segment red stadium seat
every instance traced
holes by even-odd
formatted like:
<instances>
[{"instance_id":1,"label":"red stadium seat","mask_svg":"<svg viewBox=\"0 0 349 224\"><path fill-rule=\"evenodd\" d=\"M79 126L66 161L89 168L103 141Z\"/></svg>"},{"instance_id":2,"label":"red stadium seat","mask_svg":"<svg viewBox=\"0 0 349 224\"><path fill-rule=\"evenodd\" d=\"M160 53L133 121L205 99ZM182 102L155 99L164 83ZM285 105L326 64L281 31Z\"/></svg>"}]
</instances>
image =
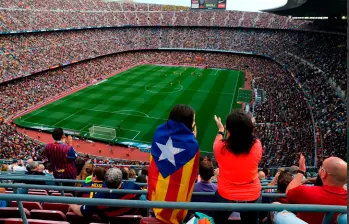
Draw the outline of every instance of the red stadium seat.
<instances>
[{"instance_id":1,"label":"red stadium seat","mask_svg":"<svg viewBox=\"0 0 349 224\"><path fill-rule=\"evenodd\" d=\"M43 209L39 202L22 202L24 208L28 209L30 211L34 209L41 210ZM12 201L10 205L10 207L18 207L17 202L18 201Z\"/></svg>"},{"instance_id":2,"label":"red stadium seat","mask_svg":"<svg viewBox=\"0 0 349 224\"><path fill-rule=\"evenodd\" d=\"M110 224L120 224L118 223L127 224L139 224L143 216L137 215L122 215L124 216L111 217L110 220Z\"/></svg>"},{"instance_id":3,"label":"red stadium seat","mask_svg":"<svg viewBox=\"0 0 349 224\"><path fill-rule=\"evenodd\" d=\"M44 220L32 219L28 219L28 223L31 224L69 224L68 222L56 221ZM0 219L0 223L3 224L23 224L23 220L19 218L7 218L5 219Z\"/></svg>"},{"instance_id":4,"label":"red stadium seat","mask_svg":"<svg viewBox=\"0 0 349 224\"><path fill-rule=\"evenodd\" d=\"M59 191L51 190L49 190L48 193L49 194L51 195L53 193L59 193Z\"/></svg>"},{"instance_id":5,"label":"red stadium seat","mask_svg":"<svg viewBox=\"0 0 349 224\"><path fill-rule=\"evenodd\" d=\"M66 215L66 217L69 223L85 224L89 224L90 222L101 223L102 223L102 221L99 217L98 215L93 215L90 219L86 219L83 217L79 216L72 212L68 212Z\"/></svg>"},{"instance_id":6,"label":"red stadium seat","mask_svg":"<svg viewBox=\"0 0 349 224\"><path fill-rule=\"evenodd\" d=\"M3 208L0 208L0 218L20 218L21 216L19 210L19 208L15 207L7 207ZM24 211L27 217L28 218L32 217L30 215L30 211L29 213L28 209L24 208Z\"/></svg>"},{"instance_id":7,"label":"red stadium seat","mask_svg":"<svg viewBox=\"0 0 349 224\"><path fill-rule=\"evenodd\" d=\"M69 206L68 204L57 203L53 203L45 202L42 204L43 209L46 210L55 210L60 211L64 214L66 214L68 212Z\"/></svg>"},{"instance_id":8,"label":"red stadium seat","mask_svg":"<svg viewBox=\"0 0 349 224\"><path fill-rule=\"evenodd\" d=\"M5 191L5 194L13 194L13 191Z\"/></svg>"},{"instance_id":9,"label":"red stadium seat","mask_svg":"<svg viewBox=\"0 0 349 224\"><path fill-rule=\"evenodd\" d=\"M38 210L34 209L30 211L31 217L34 219L50 220L55 221L67 221L66 216L65 214L60 211L48 210Z\"/></svg>"},{"instance_id":10,"label":"red stadium seat","mask_svg":"<svg viewBox=\"0 0 349 224\"><path fill-rule=\"evenodd\" d=\"M64 193L64 196L67 197L73 197L73 194L71 193ZM52 193L51 196L62 196L61 193Z\"/></svg>"},{"instance_id":11,"label":"red stadium seat","mask_svg":"<svg viewBox=\"0 0 349 224\"><path fill-rule=\"evenodd\" d=\"M139 224L166 224L160 220L156 219L158 218L150 217L144 217L146 218L142 218Z\"/></svg>"}]
</instances>

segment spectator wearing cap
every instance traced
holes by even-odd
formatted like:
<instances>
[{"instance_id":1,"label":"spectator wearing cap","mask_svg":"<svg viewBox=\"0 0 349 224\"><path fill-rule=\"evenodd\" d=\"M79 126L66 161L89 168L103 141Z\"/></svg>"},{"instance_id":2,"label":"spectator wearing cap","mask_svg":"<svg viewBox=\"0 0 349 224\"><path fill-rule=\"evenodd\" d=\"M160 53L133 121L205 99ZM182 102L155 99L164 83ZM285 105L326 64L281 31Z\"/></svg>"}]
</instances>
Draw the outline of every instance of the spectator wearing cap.
<instances>
[{"instance_id":1,"label":"spectator wearing cap","mask_svg":"<svg viewBox=\"0 0 349 224\"><path fill-rule=\"evenodd\" d=\"M306 170L305 158L301 154L299 161L299 169L295 177L288 186L286 190L287 201L292 204L307 204L330 205L336 205L347 206L347 191L343 188L347 181L347 163L338 157L330 157L324 160L324 161L318 172L324 186L306 186L301 184ZM310 224L321 223L325 213L316 213L298 212L297 217ZM338 214L333 217L332 223L334 223Z\"/></svg>"},{"instance_id":2,"label":"spectator wearing cap","mask_svg":"<svg viewBox=\"0 0 349 224\"><path fill-rule=\"evenodd\" d=\"M94 214L98 214L103 222L108 222L110 217L137 213L138 209L132 208L124 208L104 206L79 205L70 205L70 210L74 212L77 215L82 216L86 218L90 218ZM136 184L130 181L126 186L122 181L122 173L120 169L116 168L110 168L107 172L105 176L105 183L108 188L112 190L119 189L138 190L142 189ZM122 195L124 194L107 193L97 192L92 198L107 199L114 199L133 200L137 200L140 198L135 194L128 194Z\"/></svg>"},{"instance_id":3,"label":"spectator wearing cap","mask_svg":"<svg viewBox=\"0 0 349 224\"><path fill-rule=\"evenodd\" d=\"M52 164L54 177L60 179L75 179L77 175L77 170L75 162L77 155L72 145L72 136L65 137L64 133L62 128L55 128L53 131L52 136L55 142L47 144L44 151L44 155L47 157L48 161ZM66 185L71 185L70 183Z\"/></svg>"}]
</instances>

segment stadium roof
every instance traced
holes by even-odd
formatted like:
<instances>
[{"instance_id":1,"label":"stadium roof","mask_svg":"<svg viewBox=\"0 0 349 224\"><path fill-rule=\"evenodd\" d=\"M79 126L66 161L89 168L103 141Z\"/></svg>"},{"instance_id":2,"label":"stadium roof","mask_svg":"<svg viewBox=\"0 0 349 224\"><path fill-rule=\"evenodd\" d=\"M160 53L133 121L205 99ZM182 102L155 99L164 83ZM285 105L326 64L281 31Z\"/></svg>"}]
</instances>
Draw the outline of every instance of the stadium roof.
<instances>
[{"instance_id":1,"label":"stadium roof","mask_svg":"<svg viewBox=\"0 0 349 224\"><path fill-rule=\"evenodd\" d=\"M342 17L343 16L347 16L347 0L329 0L331 1L325 0L288 0L286 5L274 9L264 10L266 12L271 12L275 14L288 16L299 17L323 17L338 16Z\"/></svg>"}]
</instances>

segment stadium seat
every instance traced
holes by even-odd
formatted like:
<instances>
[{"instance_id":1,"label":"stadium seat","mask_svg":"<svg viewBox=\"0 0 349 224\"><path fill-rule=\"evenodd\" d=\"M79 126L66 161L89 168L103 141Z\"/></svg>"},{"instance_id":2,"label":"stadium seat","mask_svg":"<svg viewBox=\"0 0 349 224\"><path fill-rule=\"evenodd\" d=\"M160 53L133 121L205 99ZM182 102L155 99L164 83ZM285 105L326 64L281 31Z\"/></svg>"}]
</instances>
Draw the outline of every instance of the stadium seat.
<instances>
[{"instance_id":1,"label":"stadium seat","mask_svg":"<svg viewBox=\"0 0 349 224\"><path fill-rule=\"evenodd\" d=\"M337 219L337 223L340 224L347 224L347 214L340 214Z\"/></svg>"},{"instance_id":2,"label":"stadium seat","mask_svg":"<svg viewBox=\"0 0 349 224\"><path fill-rule=\"evenodd\" d=\"M143 217L139 223L140 224L166 224L160 220L156 219L158 218L150 217L145 217L144 219Z\"/></svg>"},{"instance_id":3,"label":"stadium seat","mask_svg":"<svg viewBox=\"0 0 349 224\"><path fill-rule=\"evenodd\" d=\"M0 208L0 218L20 218L21 216L19 210L19 208L15 207L3 207L5 208ZM27 217L28 218L32 217L30 215L30 211L29 213L28 209L24 208L24 211Z\"/></svg>"},{"instance_id":4,"label":"stadium seat","mask_svg":"<svg viewBox=\"0 0 349 224\"><path fill-rule=\"evenodd\" d=\"M55 221L67 221L66 216L65 214L60 211L50 210L40 210L34 209L30 211L31 217L34 219L50 220Z\"/></svg>"},{"instance_id":5,"label":"stadium seat","mask_svg":"<svg viewBox=\"0 0 349 224\"><path fill-rule=\"evenodd\" d=\"M22 202L24 208L28 209L30 211L34 209L41 210L43 209L39 202ZM10 205L10 207L18 207L17 202L18 201L12 201Z\"/></svg>"},{"instance_id":6,"label":"stadium seat","mask_svg":"<svg viewBox=\"0 0 349 224\"><path fill-rule=\"evenodd\" d=\"M13 194L13 191L5 191L5 194Z\"/></svg>"},{"instance_id":7,"label":"stadium seat","mask_svg":"<svg viewBox=\"0 0 349 224\"><path fill-rule=\"evenodd\" d=\"M297 218L295 214L284 210L285 211L278 212L274 217L274 223L277 224L305 224L307 223L298 218Z\"/></svg>"},{"instance_id":8,"label":"stadium seat","mask_svg":"<svg viewBox=\"0 0 349 224\"><path fill-rule=\"evenodd\" d=\"M48 193L50 195L53 193L59 193L59 191L51 190L49 190Z\"/></svg>"},{"instance_id":9,"label":"stadium seat","mask_svg":"<svg viewBox=\"0 0 349 224\"><path fill-rule=\"evenodd\" d=\"M69 223L88 224L91 222L102 223L102 221L99 217L98 215L93 215L90 219L86 219L83 217L79 216L72 212L67 212L66 215L66 217Z\"/></svg>"},{"instance_id":10,"label":"stadium seat","mask_svg":"<svg viewBox=\"0 0 349 224\"><path fill-rule=\"evenodd\" d=\"M69 224L68 222L56 221L44 220L32 219L28 219L28 224ZM23 224L23 220L19 218L8 218L6 219L0 219L0 223L3 224Z\"/></svg>"},{"instance_id":11,"label":"stadium seat","mask_svg":"<svg viewBox=\"0 0 349 224\"><path fill-rule=\"evenodd\" d=\"M43 209L46 210L53 210L60 211L64 214L66 214L68 212L69 206L68 204L57 203L53 203L45 202L42 204Z\"/></svg>"},{"instance_id":12,"label":"stadium seat","mask_svg":"<svg viewBox=\"0 0 349 224\"><path fill-rule=\"evenodd\" d=\"M73 194L71 193L64 193L64 196L67 197L73 197ZM62 196L61 193L52 193L51 196Z\"/></svg>"},{"instance_id":13,"label":"stadium seat","mask_svg":"<svg viewBox=\"0 0 349 224\"><path fill-rule=\"evenodd\" d=\"M139 224L143 216L137 215L122 215L124 216L119 216L110 218L110 224L120 224L118 223L127 224Z\"/></svg>"}]
</instances>

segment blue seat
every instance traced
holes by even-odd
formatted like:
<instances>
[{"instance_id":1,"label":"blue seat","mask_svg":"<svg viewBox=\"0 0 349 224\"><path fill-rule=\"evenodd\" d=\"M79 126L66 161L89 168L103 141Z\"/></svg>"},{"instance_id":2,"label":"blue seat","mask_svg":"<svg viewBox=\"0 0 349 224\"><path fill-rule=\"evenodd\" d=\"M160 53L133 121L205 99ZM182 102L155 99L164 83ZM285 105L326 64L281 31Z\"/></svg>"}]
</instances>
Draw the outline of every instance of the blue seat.
<instances>
[{"instance_id":1,"label":"blue seat","mask_svg":"<svg viewBox=\"0 0 349 224\"><path fill-rule=\"evenodd\" d=\"M347 222L347 214L340 214L337 219L337 223L340 224L346 224Z\"/></svg>"},{"instance_id":2,"label":"blue seat","mask_svg":"<svg viewBox=\"0 0 349 224\"><path fill-rule=\"evenodd\" d=\"M274 220L275 224L307 224L304 221L296 217L296 215L292 213L285 210L280 212L279 212L274 216Z\"/></svg>"}]
</instances>

